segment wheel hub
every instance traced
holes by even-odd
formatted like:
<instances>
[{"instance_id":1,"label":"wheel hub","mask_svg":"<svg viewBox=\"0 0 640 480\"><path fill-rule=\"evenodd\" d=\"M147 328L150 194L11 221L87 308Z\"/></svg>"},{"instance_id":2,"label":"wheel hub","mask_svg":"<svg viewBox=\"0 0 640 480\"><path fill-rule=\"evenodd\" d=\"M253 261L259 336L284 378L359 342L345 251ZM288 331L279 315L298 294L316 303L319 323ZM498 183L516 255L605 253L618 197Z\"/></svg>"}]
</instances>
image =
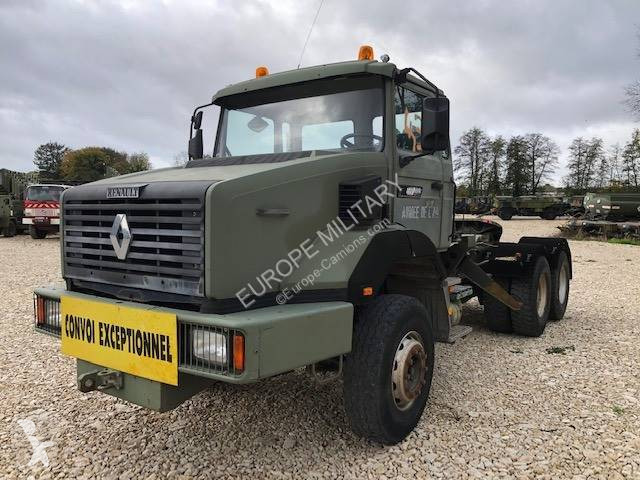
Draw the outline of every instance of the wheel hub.
<instances>
[{"instance_id":1,"label":"wheel hub","mask_svg":"<svg viewBox=\"0 0 640 480\"><path fill-rule=\"evenodd\" d=\"M568 268L566 263L563 263L560 269L558 280L558 293L559 301L564 304L567 295L569 280Z\"/></svg>"},{"instance_id":2,"label":"wheel hub","mask_svg":"<svg viewBox=\"0 0 640 480\"><path fill-rule=\"evenodd\" d=\"M417 332L413 331L405 335L398 345L394 359L392 374L392 392L396 406L399 410L405 410L410 407L421 392L426 383L427 357L420 335Z\"/></svg>"},{"instance_id":3,"label":"wheel hub","mask_svg":"<svg viewBox=\"0 0 640 480\"><path fill-rule=\"evenodd\" d=\"M547 303L548 291L548 277L545 275L540 275L538 283L537 295L537 299L536 304L538 317L542 317L545 311Z\"/></svg>"}]
</instances>

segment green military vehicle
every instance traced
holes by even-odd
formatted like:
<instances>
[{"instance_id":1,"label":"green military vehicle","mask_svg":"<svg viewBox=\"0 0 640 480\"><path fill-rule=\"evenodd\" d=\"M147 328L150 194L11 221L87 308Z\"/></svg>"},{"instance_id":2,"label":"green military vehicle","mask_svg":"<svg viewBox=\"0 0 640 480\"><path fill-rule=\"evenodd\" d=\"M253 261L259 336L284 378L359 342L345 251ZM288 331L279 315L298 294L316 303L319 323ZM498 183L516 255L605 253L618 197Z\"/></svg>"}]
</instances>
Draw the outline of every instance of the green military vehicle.
<instances>
[{"instance_id":1,"label":"green military vehicle","mask_svg":"<svg viewBox=\"0 0 640 480\"><path fill-rule=\"evenodd\" d=\"M585 212L585 217L592 220L624 221L635 220L640 220L640 193L587 193L584 198Z\"/></svg>"},{"instance_id":2,"label":"green military vehicle","mask_svg":"<svg viewBox=\"0 0 640 480\"><path fill-rule=\"evenodd\" d=\"M455 210L455 214L465 214L482 215L490 212L492 208L493 200L491 196L478 196L474 197L456 197Z\"/></svg>"},{"instance_id":3,"label":"green military vehicle","mask_svg":"<svg viewBox=\"0 0 640 480\"><path fill-rule=\"evenodd\" d=\"M4 169L0 169L0 233L5 237L12 237L21 232L26 228L23 224L24 209L23 204L23 199L26 182L24 174L21 174Z\"/></svg>"},{"instance_id":4,"label":"green military vehicle","mask_svg":"<svg viewBox=\"0 0 640 480\"><path fill-rule=\"evenodd\" d=\"M65 190L61 200L61 257L65 288L38 288L34 294L35 328L61 337L61 352L77 358L78 388L84 392L96 390L160 411L170 410L214 381L243 385L306 366L314 377L341 376L344 382L344 406L353 432L386 445L400 442L417 425L427 401L434 370L434 341L452 342L471 329L460 324L461 304L476 295L482 300L489 329L539 337L548 321L562 318L567 306L572 268L569 246L565 239L524 237L517 243L500 242L502 229L498 223L478 219L454 221L455 194L449 137L449 101L441 90L413 69L400 69L387 61L374 61L371 48L363 48L358 60L271 74L259 67L256 78L221 89L208 104L196 108L191 121L190 160L184 168L163 169L111 178ZM219 111L213 150L204 149L205 112Z\"/></svg>"},{"instance_id":5,"label":"green military vehicle","mask_svg":"<svg viewBox=\"0 0 640 480\"><path fill-rule=\"evenodd\" d=\"M503 220L509 220L514 216L538 216L547 220L553 220L559 216L565 215L572 206L559 197L539 195L515 196L497 196L494 203L496 214Z\"/></svg>"}]
</instances>

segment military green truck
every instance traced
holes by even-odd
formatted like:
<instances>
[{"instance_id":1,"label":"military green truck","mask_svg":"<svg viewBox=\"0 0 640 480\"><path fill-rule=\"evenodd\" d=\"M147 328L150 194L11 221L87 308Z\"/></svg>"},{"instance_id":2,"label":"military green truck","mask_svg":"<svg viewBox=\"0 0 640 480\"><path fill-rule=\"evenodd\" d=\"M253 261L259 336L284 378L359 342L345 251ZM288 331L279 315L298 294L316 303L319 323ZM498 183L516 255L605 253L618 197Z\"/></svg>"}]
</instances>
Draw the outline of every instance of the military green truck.
<instances>
[{"instance_id":1,"label":"military green truck","mask_svg":"<svg viewBox=\"0 0 640 480\"><path fill-rule=\"evenodd\" d=\"M23 218L24 214L23 201L26 179L25 175L4 169L0 169L0 233L5 237L12 237L21 232L26 228L23 224Z\"/></svg>"},{"instance_id":2,"label":"military green truck","mask_svg":"<svg viewBox=\"0 0 640 480\"><path fill-rule=\"evenodd\" d=\"M548 220L553 220L559 216L565 215L572 206L560 197L541 195L527 195L514 197L510 196L497 196L494 203L495 211L498 216L503 220L509 220L514 216L536 216Z\"/></svg>"},{"instance_id":3,"label":"military green truck","mask_svg":"<svg viewBox=\"0 0 640 480\"><path fill-rule=\"evenodd\" d=\"M640 193L587 193L584 198L585 212L585 217L591 220L600 220L619 221L640 220Z\"/></svg>"},{"instance_id":4,"label":"military green truck","mask_svg":"<svg viewBox=\"0 0 640 480\"><path fill-rule=\"evenodd\" d=\"M209 103L196 108L191 119L190 160L184 168L162 169L111 178L65 190L61 200L61 260L65 287L37 288L34 297L35 327L40 331L61 336L61 352L77 358L77 386L82 393L96 390L161 412L172 409L214 381L243 385L304 367L321 380L341 375L344 383L344 407L354 433L385 445L403 440L418 423L428 398L434 370L434 341L452 342L471 330L460 322L462 303L477 296L483 304L489 330L539 337L549 320L561 320L567 306L572 268L569 246L565 239L524 237L516 243L500 242L501 225L480 219L454 221L455 192L449 136L449 100L442 91L413 68L399 69L386 58L377 62L366 47L357 60L271 74L259 67L256 78L220 89ZM205 113L216 112L210 125L216 133L212 150L204 149Z\"/></svg>"}]
</instances>

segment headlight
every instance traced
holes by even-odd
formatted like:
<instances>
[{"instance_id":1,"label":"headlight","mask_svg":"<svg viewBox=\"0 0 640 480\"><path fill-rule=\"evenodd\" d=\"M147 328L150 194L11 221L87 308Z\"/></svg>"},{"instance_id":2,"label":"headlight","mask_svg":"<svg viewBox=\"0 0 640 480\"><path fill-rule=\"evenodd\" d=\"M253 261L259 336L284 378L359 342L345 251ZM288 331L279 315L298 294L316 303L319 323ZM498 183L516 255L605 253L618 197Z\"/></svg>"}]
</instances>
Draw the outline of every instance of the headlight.
<instances>
[{"instance_id":1,"label":"headlight","mask_svg":"<svg viewBox=\"0 0 640 480\"><path fill-rule=\"evenodd\" d=\"M200 329L193 330L193 353L195 357L208 362L226 365L228 360L228 345L227 334Z\"/></svg>"}]
</instances>

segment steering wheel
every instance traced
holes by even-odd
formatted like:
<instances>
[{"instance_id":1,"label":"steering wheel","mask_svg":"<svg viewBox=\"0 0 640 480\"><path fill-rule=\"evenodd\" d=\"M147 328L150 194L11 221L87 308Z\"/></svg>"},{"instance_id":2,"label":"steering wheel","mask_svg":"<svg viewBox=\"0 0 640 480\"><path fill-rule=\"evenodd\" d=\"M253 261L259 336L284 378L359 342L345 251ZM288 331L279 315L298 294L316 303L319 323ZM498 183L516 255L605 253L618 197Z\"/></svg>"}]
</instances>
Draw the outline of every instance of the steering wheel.
<instances>
[{"instance_id":1,"label":"steering wheel","mask_svg":"<svg viewBox=\"0 0 640 480\"><path fill-rule=\"evenodd\" d=\"M363 138L361 137L367 138L373 140L377 140L381 144L383 140L381 136L376 135L372 135L358 134L352 133L345 135L341 138L340 143L341 148L348 149L352 149L357 148L355 142L348 140L350 139Z\"/></svg>"}]
</instances>

